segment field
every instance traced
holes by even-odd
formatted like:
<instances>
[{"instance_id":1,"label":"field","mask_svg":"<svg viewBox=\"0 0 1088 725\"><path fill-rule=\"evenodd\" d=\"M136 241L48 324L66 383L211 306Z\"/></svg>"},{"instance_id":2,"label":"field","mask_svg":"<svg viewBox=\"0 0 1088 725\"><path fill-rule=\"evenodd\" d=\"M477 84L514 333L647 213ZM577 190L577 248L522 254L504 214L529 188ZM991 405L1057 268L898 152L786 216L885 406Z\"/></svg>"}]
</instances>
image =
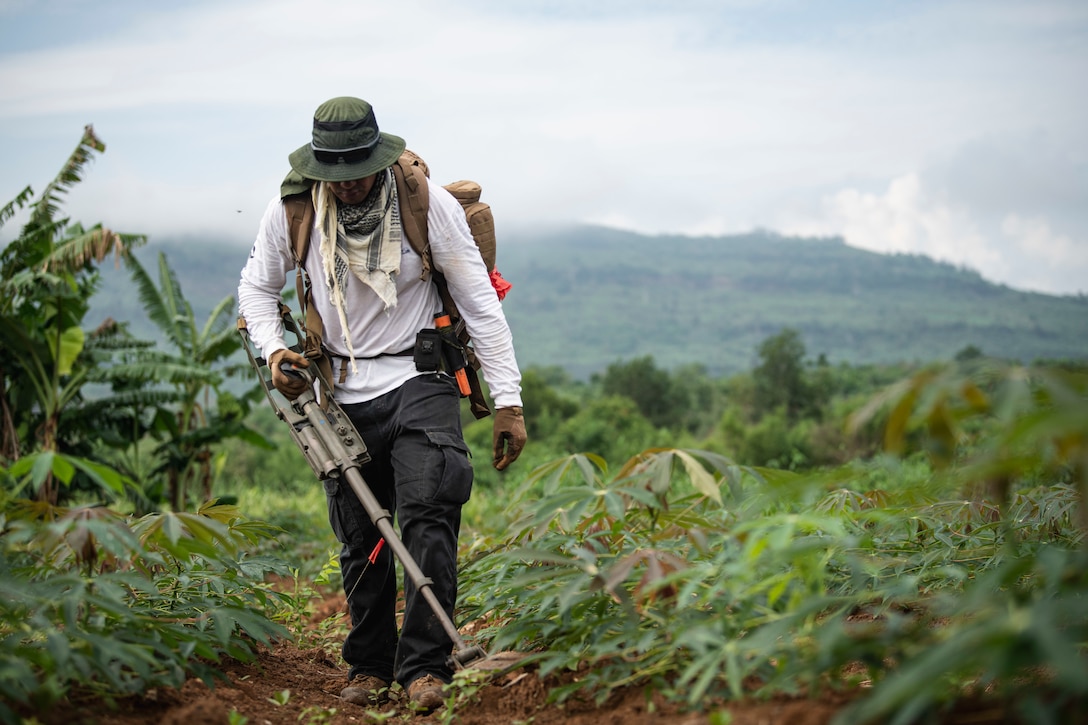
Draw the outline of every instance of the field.
<instances>
[{"instance_id":1,"label":"field","mask_svg":"<svg viewBox=\"0 0 1088 725\"><path fill-rule=\"evenodd\" d=\"M489 681L460 674L444 708L426 716L411 712L402 698L370 711L337 700L345 670L336 652L345 624L335 554L315 486L279 492L239 488L236 506L217 502L191 514L153 513L136 520L82 508L55 511L52 525L34 526L26 509L9 513L6 556L5 590L22 594L5 600L4 700L40 723L260 722L455 722L898 723L1079 722L1088 703L1088 617L1082 497L1086 410L1068 375L1011 368L976 388L970 377L918 375L859 413L861 417L890 404L886 443L940 452L940 440L951 435L962 449L944 466L936 455L883 456L804 474L742 465L708 451L666 448L643 451L615 470L592 453L563 456L532 470L513 491L478 490L466 513L458 616L468 636L491 649L527 652L526 666Z\"/></svg>"},{"instance_id":2,"label":"field","mask_svg":"<svg viewBox=\"0 0 1088 725\"><path fill-rule=\"evenodd\" d=\"M879 620L894 621L886 607L848 598L835 606L826 586L831 552L804 541L821 527L842 536L841 523L854 519L881 526L916 519L913 533L930 525L936 538L955 537L957 545L941 552L929 543L912 548L900 537L897 553L917 557L912 563L900 559L893 588L906 593L903 578L932 591L951 586L949 568L998 569L998 530L990 508L945 502L917 506L910 517L894 514L887 496L880 511L870 505L879 495L848 495L844 489L824 498L806 518L791 513L768 520L733 521L729 536L743 543L734 560L750 573L730 572L732 584L721 580L724 538L709 546L715 534L694 494L672 513L661 511L652 531L634 510L605 526L617 508L606 493L597 509L557 482L572 470L560 465L538 473L540 486L558 485L513 539L523 539L559 510L573 504L572 530L595 530L597 539L623 522L624 536L640 540L634 565L617 551L608 558L614 568L630 568L638 577L609 575L604 582L638 581L629 591L642 611L636 628L661 635L660 624L673 634L641 648L637 656L609 644L614 628L614 596L597 597L585 564L562 560L554 554L570 544L571 530L545 545L548 535L536 536L537 565L545 559L553 593L530 593L524 578L501 597L519 596L518 612L542 608L578 615L553 635L565 649L573 637L581 645L570 653L541 651L546 642L523 631L544 623L522 623L521 631L496 637L500 641L534 642L538 660L489 680L464 679L443 710L430 715L413 713L398 690L389 704L369 710L338 700L346 672L336 650L346 624L346 605L328 556L335 544L321 528L321 500L306 491L283 496L240 492L240 508L263 511L285 529L259 548L276 550L286 545L303 568L268 577L267 588L281 592L279 618L290 633L269 646L254 646L255 658L247 662L224 658L211 688L198 677L188 677L180 687L158 686L110 701L94 688L77 688L34 716L43 724L80 722L119 725L162 723L251 723L452 722L482 725L505 723L717 723L752 724L858 722L849 706L873 691L874 672L865 663L875 648L893 642ZM1014 651L1060 622L1034 621L1018 640L1003 612L1009 604L998 594L988 605L976 601L962 614L935 612L917 619L935 633L924 643L900 642L893 648L931 661L921 665L926 676L958 675L936 687L911 686L877 722L919 697L930 698L923 722L966 723L1029 722L1017 709L1042 694L1058 674ZM734 617L739 641L754 636L734 674L726 657L715 655L684 673L676 649L686 636L690 648L719 617ZM1037 510L1041 516L1016 535L1026 541L1044 529L1069 534L1075 496L1063 488L1018 500L1018 514ZM493 560L477 550L494 547L495 541L477 529L493 516L492 505L481 503L470 507L470 542L465 551L468 600L494 590L496 577L473 568ZM664 568L682 566L664 550L675 545L675 521L701 526L715 570L669 577ZM987 688L1001 697L980 697L969 671L995 655L1008 657L1034 678L1031 688L997 679ZM922 645L955 651L966 641L987 648L940 672ZM674 611L678 588L706 589L699 624ZM490 601L475 606L491 615L476 620L466 608L466 637L484 637L502 615ZM1085 699L1070 699L1057 688L1039 705L1070 717ZM901 612L898 637L919 633ZM631 494L628 483L608 487L613 495ZM902 676L889 667L880 676L894 684ZM647 460L657 464L675 452L652 454ZM787 664L793 648L799 649L797 667ZM829 548L846 542L832 536L825 541ZM552 595L570 600L548 607ZM713 608L705 598L721 599L723 607ZM988 636L980 639L977 622L982 621ZM787 671L793 682L773 681ZM783 575L766 577L765 565ZM573 458L574 469L589 462ZM529 561L527 549L516 560Z\"/></svg>"},{"instance_id":3,"label":"field","mask_svg":"<svg viewBox=\"0 0 1088 725\"><path fill-rule=\"evenodd\" d=\"M497 477L481 467L462 531L458 617L469 638L491 650L524 652L524 666L491 682L459 673L444 707L427 717L413 712L394 687L392 704L367 710L338 700L346 671L337 651L346 626L336 546L325 518L323 490L275 420L239 430L231 446L191 448L189 494L169 497L154 474L137 487L137 472L171 459L171 437L141 460L142 440L113 460L133 478L103 463L44 449L4 468L3 534L0 538L0 721L13 723L288 722L523 722L892 723L1078 722L1088 707L1088 569L1085 558L1088 416L1083 365L1024 366L968 355L958 362L923 367L862 399L847 392L874 371L800 367L796 337L783 333L761 348L767 363L720 388L732 403L700 439L708 448L656 446L618 457L639 440L694 439L693 429L707 413L685 409L680 389L718 390L710 381L664 375L645 359L611 369L577 405L538 379L527 388L538 450L526 453L516 474ZM475 461L486 460L490 436L487 420L465 428ZM216 494L201 505L191 503L202 479ZM581 443L610 453L555 453ZM722 450L733 448L750 460L742 464ZM42 493L67 493L63 505Z\"/></svg>"},{"instance_id":4,"label":"field","mask_svg":"<svg viewBox=\"0 0 1088 725\"><path fill-rule=\"evenodd\" d=\"M347 609L343 591L320 574L295 572L293 577L269 577L295 606L287 617L294 635L255 649L256 659L246 662L226 658L211 688L199 678L189 677L181 687L156 687L134 695L105 699L93 689L75 689L67 698L36 711L30 723L98 723L108 725L295 722L336 723L392 721L403 722L445 722L443 713L427 716L411 712L399 691L387 706L370 711L338 700L347 673L337 654L338 639L346 630ZM609 721L635 723L643 721L688 723L701 722L706 719L635 686L621 689L600 704L589 698L575 698L561 705L550 702L549 690L573 682L577 672L541 677L538 668L532 665L497 676L493 681L472 685L473 694L456 703L456 722L493 725L520 721L542 723ZM278 539L314 565L323 558L312 555L335 548L335 541L322 528L322 501L313 494L316 489L287 496L240 492L240 507L261 512L287 527ZM824 702L807 698L788 698L732 706L738 722L827 722L844 698L835 695ZM315 541L299 541L297 532L321 532ZM477 519L487 515L477 506ZM472 624L463 629L471 637Z\"/></svg>"}]
</instances>

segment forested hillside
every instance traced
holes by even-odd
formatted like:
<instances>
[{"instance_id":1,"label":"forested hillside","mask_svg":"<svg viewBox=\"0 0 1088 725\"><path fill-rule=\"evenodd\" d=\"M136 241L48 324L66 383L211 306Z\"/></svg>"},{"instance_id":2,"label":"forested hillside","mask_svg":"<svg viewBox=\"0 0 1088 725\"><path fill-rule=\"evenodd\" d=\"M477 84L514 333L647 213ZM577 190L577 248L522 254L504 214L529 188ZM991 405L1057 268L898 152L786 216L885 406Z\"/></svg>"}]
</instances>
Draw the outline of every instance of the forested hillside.
<instances>
[{"instance_id":1,"label":"forested hillside","mask_svg":"<svg viewBox=\"0 0 1088 725\"><path fill-rule=\"evenodd\" d=\"M947 359L970 344L992 355L1023 360L1088 356L1088 298L1057 297L1020 292L984 281L978 274L920 256L882 255L849 247L837 239L797 239L762 233L722 237L645 236L601 228L581 227L516 239L500 251L499 267L515 286L505 304L518 340L519 355L531 363L560 364L579 375L612 361L648 355L667 367L699 361L718 374L751 368L759 341L787 327L799 330L810 353L833 362L874 363Z\"/></svg>"},{"instance_id":2,"label":"forested hillside","mask_svg":"<svg viewBox=\"0 0 1088 725\"><path fill-rule=\"evenodd\" d=\"M976 273L919 256L877 254L850 247L837 239L796 239L763 232L723 237L649 236L597 227L576 227L530 233L503 233L498 267L514 287L504 304L516 337L519 359L524 367L559 365L579 379L602 370L610 363L649 355L665 368L701 362L711 374L727 374L752 368L759 342L785 328L798 329L809 353L833 363L889 363L948 359L969 345L990 355L1024 361L1088 357L1088 298L1025 293L987 282ZM200 314L233 293L248 250L237 245L203 240L154 240L136 253L147 263L162 250ZM94 313L133 320L134 331L139 331L139 304L124 271L107 270L102 292L96 297Z\"/></svg>"}]
</instances>

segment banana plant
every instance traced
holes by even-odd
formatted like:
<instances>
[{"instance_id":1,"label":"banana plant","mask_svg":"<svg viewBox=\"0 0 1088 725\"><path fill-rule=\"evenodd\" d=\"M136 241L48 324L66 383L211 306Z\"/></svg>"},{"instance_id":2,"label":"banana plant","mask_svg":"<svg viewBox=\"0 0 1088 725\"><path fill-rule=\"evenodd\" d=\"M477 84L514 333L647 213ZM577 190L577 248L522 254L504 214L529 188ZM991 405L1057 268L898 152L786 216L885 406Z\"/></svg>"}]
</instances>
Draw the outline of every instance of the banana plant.
<instances>
[{"instance_id":1,"label":"banana plant","mask_svg":"<svg viewBox=\"0 0 1088 725\"><path fill-rule=\"evenodd\" d=\"M0 460L13 463L25 455L42 457L28 466L33 475L29 482L40 499L57 503L59 474L67 470L65 455L69 439L82 437L87 431L60 429L64 414L81 400L95 362L86 353L87 335L81 327L98 280L96 265L112 253L124 259L132 248L146 241L143 236L119 234L100 225L86 228L59 213L65 193L81 180L83 169L95 153L106 149L88 125L79 144L60 171L35 201L29 186L0 210L0 225L13 218L19 209L29 206L32 213L19 235L0 254L0 340L4 353L0 358Z\"/></svg>"},{"instance_id":2,"label":"banana plant","mask_svg":"<svg viewBox=\"0 0 1088 725\"><path fill-rule=\"evenodd\" d=\"M212 470L212 447L225 438L234 436L260 443L264 439L241 423L248 406L246 400L238 400L221 389L225 374L223 363L238 350L233 297L227 296L216 305L203 325L199 324L178 279L161 252L158 257L158 285L134 255L125 259L146 314L162 334L171 351L155 353L154 365L158 381L169 384L174 391L176 410L160 410L154 425L154 433L161 442L155 452L161 463L159 471L166 476L170 502L179 511L193 493L205 500L211 496Z\"/></svg>"}]
</instances>

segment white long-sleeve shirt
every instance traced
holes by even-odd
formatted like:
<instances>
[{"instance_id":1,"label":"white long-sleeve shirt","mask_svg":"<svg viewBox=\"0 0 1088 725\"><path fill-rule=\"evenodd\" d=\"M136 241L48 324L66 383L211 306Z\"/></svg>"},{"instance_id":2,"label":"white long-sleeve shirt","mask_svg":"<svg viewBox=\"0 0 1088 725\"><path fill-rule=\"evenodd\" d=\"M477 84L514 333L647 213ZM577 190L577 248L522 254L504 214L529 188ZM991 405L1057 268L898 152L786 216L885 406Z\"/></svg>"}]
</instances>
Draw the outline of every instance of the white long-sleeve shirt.
<instances>
[{"instance_id":1,"label":"white long-sleeve shirt","mask_svg":"<svg viewBox=\"0 0 1088 725\"><path fill-rule=\"evenodd\" d=\"M434 315L443 307L432 279L421 279L422 260L405 238L402 244L396 306L387 310L373 290L349 273L343 290L349 329L355 354L356 371L352 370L339 317L330 301L320 254L320 233L315 221L305 265L313 287L313 303L325 327L325 346L334 357L334 379L340 379L342 365L347 367L347 378L335 385L335 396L340 403L363 402L391 391L418 374L411 356L378 355L399 352L413 347L418 330L434 327ZM520 374L513 349L512 335L485 266L474 243L459 202L437 183L429 180L428 234L434 268L443 273L472 340L495 407L521 406ZM245 318L251 340L266 356L287 346L279 310L282 290L295 266L283 203L278 197L267 206L250 257L242 271L238 292L240 314Z\"/></svg>"}]
</instances>

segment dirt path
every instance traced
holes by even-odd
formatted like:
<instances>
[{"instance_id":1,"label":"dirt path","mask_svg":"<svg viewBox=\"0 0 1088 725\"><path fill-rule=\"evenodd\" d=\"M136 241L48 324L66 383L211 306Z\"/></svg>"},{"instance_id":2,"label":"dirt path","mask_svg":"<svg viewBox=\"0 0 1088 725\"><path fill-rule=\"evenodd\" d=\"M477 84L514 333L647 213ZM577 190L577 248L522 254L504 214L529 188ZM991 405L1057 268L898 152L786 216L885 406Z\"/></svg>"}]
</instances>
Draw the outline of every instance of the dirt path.
<instances>
[{"instance_id":1,"label":"dirt path","mask_svg":"<svg viewBox=\"0 0 1088 725\"><path fill-rule=\"evenodd\" d=\"M389 704L369 709L340 700L339 692L346 683L346 667L322 648L303 649L284 643L260 651L254 663L225 662L221 667L227 679L210 688L198 680L190 680L179 690L163 688L149 690L141 696L116 701L113 707L100 699L75 695L46 712L24 713L42 725L337 725L385 722L473 725L512 725L517 722L536 725L649 725L708 725L719 722L735 725L827 725L849 699L831 694L820 698L778 698L767 701L730 702L707 708L707 713L688 713L658 695L636 687L615 692L602 706L590 700L571 699L560 706L548 700L550 689L575 677L574 673L542 679L533 668L525 668L499 676L456 704L452 713L443 708L427 716L412 711L403 692L395 687ZM1010 722L1001 711L980 712L973 710L964 721L951 712L943 723L987 723ZM346 608L342 592L316 605L312 625ZM713 718L714 713L728 711L729 717Z\"/></svg>"},{"instance_id":2,"label":"dirt path","mask_svg":"<svg viewBox=\"0 0 1088 725\"><path fill-rule=\"evenodd\" d=\"M301 723L337 725L376 722L446 723L446 713L441 710L426 716L414 713L406 706L403 693L395 692L396 700L372 710L341 701L338 695L345 682L346 671L321 650L302 650L289 646L262 652L256 662L246 665L231 662L224 668L229 680L210 689L198 680L191 680L180 690L151 690L142 697L120 701L112 712L100 701L75 699L50 712L35 715L43 725L74 725L78 723L109 725L240 725L244 716L246 725ZM711 722L705 715L684 713L655 696L648 702L642 689L619 692L600 707L591 702L567 702L563 707L547 703L548 686L532 670L508 673L477 691L474 701L457 706L453 721L462 725L509 725L520 722L542 725L613 723L617 725L652 723L698 725ZM729 705L733 725L826 725L841 703L806 700L784 700Z\"/></svg>"},{"instance_id":3,"label":"dirt path","mask_svg":"<svg viewBox=\"0 0 1088 725\"><path fill-rule=\"evenodd\" d=\"M221 667L227 679L210 688L199 680L189 680L180 690L161 688L147 691L142 697L117 700L113 708L100 699L75 695L47 712L30 713L43 725L278 725L282 724L335 725L382 722L433 723L453 722L462 725L511 725L518 722L548 725L613 723L623 725L650 723L696 725L711 722L706 715L687 713L656 695L648 697L642 688L619 691L600 707L591 701L569 700L561 706L548 701L549 690L561 682L558 676L543 680L532 667L507 673L486 684L454 708L452 717L444 709L424 716L409 709L404 693L395 687L389 704L369 709L340 700L339 692L346 683L346 668L336 658L320 648L302 649L285 643L261 652L253 663L226 662ZM841 706L841 700L784 700L729 704L733 725L826 725ZM312 626L346 608L342 592L314 605Z\"/></svg>"}]
</instances>

